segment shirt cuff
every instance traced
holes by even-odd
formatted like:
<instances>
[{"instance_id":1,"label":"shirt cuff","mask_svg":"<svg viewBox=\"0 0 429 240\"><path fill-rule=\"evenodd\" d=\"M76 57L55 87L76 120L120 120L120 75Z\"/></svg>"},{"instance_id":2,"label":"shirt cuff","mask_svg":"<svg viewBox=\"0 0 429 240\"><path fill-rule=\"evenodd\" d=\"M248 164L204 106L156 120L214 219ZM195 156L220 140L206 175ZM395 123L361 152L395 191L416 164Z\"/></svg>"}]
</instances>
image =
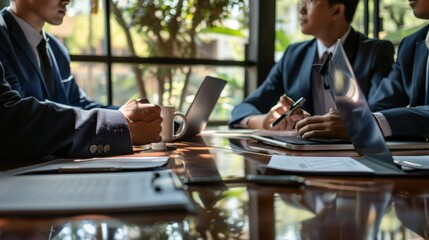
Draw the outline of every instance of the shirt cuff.
<instances>
[{"instance_id":1,"label":"shirt cuff","mask_svg":"<svg viewBox=\"0 0 429 240\"><path fill-rule=\"evenodd\" d=\"M390 126L387 120L383 114L379 112L372 113L375 118L378 125L384 136L385 137L393 136L392 135L392 131Z\"/></svg>"},{"instance_id":2,"label":"shirt cuff","mask_svg":"<svg viewBox=\"0 0 429 240\"><path fill-rule=\"evenodd\" d=\"M239 128L248 128L248 125L247 124L250 118L250 116L243 118L238 124L234 125L234 127Z\"/></svg>"}]
</instances>

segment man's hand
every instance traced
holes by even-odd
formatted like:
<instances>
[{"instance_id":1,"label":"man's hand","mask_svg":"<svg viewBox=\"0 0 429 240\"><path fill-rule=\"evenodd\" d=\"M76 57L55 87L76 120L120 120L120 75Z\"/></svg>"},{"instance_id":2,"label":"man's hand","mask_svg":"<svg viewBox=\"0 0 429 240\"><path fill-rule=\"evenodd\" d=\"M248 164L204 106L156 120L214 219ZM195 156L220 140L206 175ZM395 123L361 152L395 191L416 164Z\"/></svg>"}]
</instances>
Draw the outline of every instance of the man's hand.
<instances>
[{"instance_id":1,"label":"man's hand","mask_svg":"<svg viewBox=\"0 0 429 240\"><path fill-rule=\"evenodd\" d=\"M160 134L162 129L161 126L162 119L160 115L160 107L154 104L150 104L148 100L144 99L137 100L133 99L134 100L129 100L119 109L124 115L127 120L133 144L136 145L149 144L147 143L158 142L162 140Z\"/></svg>"},{"instance_id":2,"label":"man's hand","mask_svg":"<svg viewBox=\"0 0 429 240\"><path fill-rule=\"evenodd\" d=\"M297 109L293 114L287 117L280 122L271 129L270 124L277 120L282 114L286 112L291 108L294 103L294 101L290 98L283 94L280 98L278 103L273 107L272 107L270 113L266 114L262 125L264 129L274 130L279 131L290 130L294 128L296 123L297 122L309 116L309 114L301 109Z\"/></svg>"},{"instance_id":3,"label":"man's hand","mask_svg":"<svg viewBox=\"0 0 429 240\"><path fill-rule=\"evenodd\" d=\"M330 109L329 113L322 116L314 116L306 118L296 123L296 128L300 136L305 139L321 137L328 138L349 139L348 133L344 126L343 122L337 110L333 109Z\"/></svg>"}]
</instances>

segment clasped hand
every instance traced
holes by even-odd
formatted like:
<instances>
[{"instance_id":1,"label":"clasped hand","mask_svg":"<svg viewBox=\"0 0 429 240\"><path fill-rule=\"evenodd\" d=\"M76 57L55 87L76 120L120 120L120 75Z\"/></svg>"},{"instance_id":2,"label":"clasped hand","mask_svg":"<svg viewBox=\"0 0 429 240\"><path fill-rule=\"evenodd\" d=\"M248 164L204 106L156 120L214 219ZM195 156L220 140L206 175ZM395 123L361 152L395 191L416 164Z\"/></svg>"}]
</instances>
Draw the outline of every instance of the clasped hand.
<instances>
[{"instance_id":1,"label":"clasped hand","mask_svg":"<svg viewBox=\"0 0 429 240\"><path fill-rule=\"evenodd\" d=\"M336 109L330 109L330 111L324 115L320 115L312 116L307 112L301 109L299 109L279 123L279 124L272 128L271 129L270 124L280 117L284 113L290 109L294 102L292 99L284 95L280 97L279 101L264 117L262 125L263 129L275 130L280 131L296 129L299 136L306 139L315 138L326 138L349 139L349 136L341 117Z\"/></svg>"},{"instance_id":2,"label":"clasped hand","mask_svg":"<svg viewBox=\"0 0 429 240\"><path fill-rule=\"evenodd\" d=\"M162 129L161 126L162 119L160 115L161 110L159 106L152 104L146 99L133 99L127 101L124 105L120 107L119 111L121 111L127 120L131 136L132 142L135 145L140 145L152 143L161 141L161 137L160 134Z\"/></svg>"},{"instance_id":3,"label":"clasped hand","mask_svg":"<svg viewBox=\"0 0 429 240\"><path fill-rule=\"evenodd\" d=\"M296 123L296 128L299 136L306 139L315 138L327 138L346 139L350 139L347 130L346 130L341 117L336 109L331 109L327 114L320 116L314 116L308 117Z\"/></svg>"}]
</instances>

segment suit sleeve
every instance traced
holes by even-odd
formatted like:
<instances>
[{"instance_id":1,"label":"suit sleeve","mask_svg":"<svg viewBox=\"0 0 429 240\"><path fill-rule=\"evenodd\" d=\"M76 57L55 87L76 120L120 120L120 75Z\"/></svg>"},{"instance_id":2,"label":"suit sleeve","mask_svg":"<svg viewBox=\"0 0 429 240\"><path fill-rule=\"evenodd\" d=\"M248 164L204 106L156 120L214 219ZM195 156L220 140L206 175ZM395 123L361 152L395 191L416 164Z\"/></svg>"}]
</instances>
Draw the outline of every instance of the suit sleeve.
<instances>
[{"instance_id":1,"label":"suit sleeve","mask_svg":"<svg viewBox=\"0 0 429 240\"><path fill-rule=\"evenodd\" d=\"M386 110L380 111L386 118L391 128L393 137L418 137L429 138L429 106L419 106L417 107L409 107L397 108Z\"/></svg>"},{"instance_id":2,"label":"suit sleeve","mask_svg":"<svg viewBox=\"0 0 429 240\"><path fill-rule=\"evenodd\" d=\"M1 164L9 161L28 160L37 160L50 155L58 157L90 157L132 153L132 145L127 123L123 115L118 111L102 109L87 111L71 107L64 107L51 103L42 103L31 97L22 99L17 92L12 90L3 77L4 72L0 63L0 113L1 117L0 128L0 134L4 139L0 147L2 154Z\"/></svg>"},{"instance_id":3,"label":"suit sleeve","mask_svg":"<svg viewBox=\"0 0 429 240\"><path fill-rule=\"evenodd\" d=\"M392 66L390 73L383 79L378 87L374 92L374 94L371 94L368 102L372 111L378 111L391 108L407 106L410 100L407 95L403 81L403 70L409 67L406 61L413 61L414 58L410 52L404 50L404 47L407 48L407 44L402 41L399 47L397 60Z\"/></svg>"},{"instance_id":4,"label":"suit sleeve","mask_svg":"<svg viewBox=\"0 0 429 240\"><path fill-rule=\"evenodd\" d=\"M21 90L21 86L18 80L18 78L11 69L13 69L12 65L14 64L14 61L13 61L16 57L13 51L9 51L14 48L13 47L11 41L10 43L9 33L8 33L6 24L3 19L0 15L0 57L4 69L9 69L9 71L5 71L5 75L4 77L11 87L13 89L19 92L20 96L25 97L25 93Z\"/></svg>"},{"instance_id":5,"label":"suit sleeve","mask_svg":"<svg viewBox=\"0 0 429 240\"><path fill-rule=\"evenodd\" d=\"M272 107L277 103L281 95L284 94L283 78L283 72L282 67L286 60L287 50L286 52L280 61L274 65L266 79L260 86L241 103L233 109L231 119L228 125L233 128L238 124L245 118L249 116L263 114L269 112Z\"/></svg>"},{"instance_id":6,"label":"suit sleeve","mask_svg":"<svg viewBox=\"0 0 429 240\"><path fill-rule=\"evenodd\" d=\"M369 74L371 74L370 85L368 95L368 99L375 95L378 88L382 82L385 76L387 76L391 70L392 66L394 62L394 55L395 51L394 47L392 43L388 41L378 40L373 53L372 64L371 62L372 69Z\"/></svg>"}]
</instances>

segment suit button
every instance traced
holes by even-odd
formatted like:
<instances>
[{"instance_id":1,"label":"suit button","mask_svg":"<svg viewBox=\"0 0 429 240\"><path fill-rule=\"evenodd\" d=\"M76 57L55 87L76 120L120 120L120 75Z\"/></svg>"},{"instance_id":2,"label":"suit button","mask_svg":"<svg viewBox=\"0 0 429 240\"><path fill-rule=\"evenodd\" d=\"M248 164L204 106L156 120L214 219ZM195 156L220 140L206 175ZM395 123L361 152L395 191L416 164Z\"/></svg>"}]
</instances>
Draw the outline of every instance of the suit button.
<instances>
[{"instance_id":1,"label":"suit button","mask_svg":"<svg viewBox=\"0 0 429 240\"><path fill-rule=\"evenodd\" d=\"M90 145L89 149L90 153L96 153L97 149L97 146L95 145Z\"/></svg>"},{"instance_id":2,"label":"suit button","mask_svg":"<svg viewBox=\"0 0 429 240\"><path fill-rule=\"evenodd\" d=\"M106 144L104 147L104 153L108 153L110 150L110 145Z\"/></svg>"},{"instance_id":3,"label":"suit button","mask_svg":"<svg viewBox=\"0 0 429 240\"><path fill-rule=\"evenodd\" d=\"M102 153L104 149L104 146L100 144L97 146L97 151L98 153Z\"/></svg>"}]
</instances>

